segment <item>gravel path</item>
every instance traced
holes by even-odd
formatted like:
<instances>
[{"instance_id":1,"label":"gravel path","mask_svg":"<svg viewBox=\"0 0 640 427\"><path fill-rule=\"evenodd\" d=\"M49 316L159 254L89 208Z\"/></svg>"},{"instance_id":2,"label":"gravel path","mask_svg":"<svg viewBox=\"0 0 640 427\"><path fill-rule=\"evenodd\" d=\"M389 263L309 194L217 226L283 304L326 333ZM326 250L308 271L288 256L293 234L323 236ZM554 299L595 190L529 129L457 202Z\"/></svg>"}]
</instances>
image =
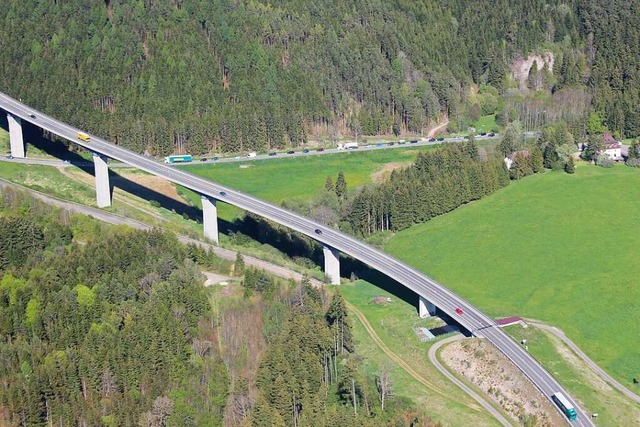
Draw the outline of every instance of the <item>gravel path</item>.
<instances>
[{"instance_id":1,"label":"gravel path","mask_svg":"<svg viewBox=\"0 0 640 427\"><path fill-rule=\"evenodd\" d=\"M445 367L439 361L436 354L439 348L444 345L465 338L461 335L457 334L453 336L439 341L429 348L428 355L430 360L435 367L446 377L479 403L481 405L505 427L512 427L511 423L494 407L485 399L457 378Z\"/></svg>"}]
</instances>

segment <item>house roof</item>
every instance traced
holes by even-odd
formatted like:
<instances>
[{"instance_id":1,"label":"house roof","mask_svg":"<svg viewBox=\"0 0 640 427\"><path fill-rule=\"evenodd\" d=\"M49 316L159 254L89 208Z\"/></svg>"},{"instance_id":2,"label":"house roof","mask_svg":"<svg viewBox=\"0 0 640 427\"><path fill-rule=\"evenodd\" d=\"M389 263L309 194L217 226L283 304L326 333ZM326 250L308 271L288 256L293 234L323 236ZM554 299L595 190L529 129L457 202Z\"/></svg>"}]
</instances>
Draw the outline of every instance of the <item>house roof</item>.
<instances>
[{"instance_id":1,"label":"house roof","mask_svg":"<svg viewBox=\"0 0 640 427\"><path fill-rule=\"evenodd\" d=\"M513 161L517 155L517 154L521 154L525 157L529 157L530 154L528 150L522 150L520 151L515 151L508 155L507 157L511 160Z\"/></svg>"},{"instance_id":2,"label":"house roof","mask_svg":"<svg viewBox=\"0 0 640 427\"><path fill-rule=\"evenodd\" d=\"M621 148L621 145L610 133L606 132L602 134L602 137L605 145L605 149L614 149Z\"/></svg>"}]
</instances>

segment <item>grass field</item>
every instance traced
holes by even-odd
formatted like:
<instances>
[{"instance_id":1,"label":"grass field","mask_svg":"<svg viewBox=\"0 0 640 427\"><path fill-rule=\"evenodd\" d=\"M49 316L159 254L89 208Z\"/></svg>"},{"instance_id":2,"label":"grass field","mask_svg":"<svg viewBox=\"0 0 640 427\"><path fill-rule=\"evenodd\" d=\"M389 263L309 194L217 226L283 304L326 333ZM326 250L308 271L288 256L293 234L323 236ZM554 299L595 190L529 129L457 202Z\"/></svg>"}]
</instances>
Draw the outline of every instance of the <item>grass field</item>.
<instances>
[{"instance_id":1,"label":"grass field","mask_svg":"<svg viewBox=\"0 0 640 427\"><path fill-rule=\"evenodd\" d=\"M488 133L494 131L497 127L495 119L495 114L484 116L479 118L477 122L473 125L475 128L477 133L486 132Z\"/></svg>"},{"instance_id":2,"label":"grass field","mask_svg":"<svg viewBox=\"0 0 640 427\"><path fill-rule=\"evenodd\" d=\"M449 214L399 233L388 241L386 250L424 271L494 316L514 315L539 319L562 328L590 357L632 389L640 392L631 379L640 375L640 286L635 274L640 268L640 234L635 226L640 208L640 175L639 170L622 166L608 169L581 165L574 175L550 172L515 183L482 200L463 207Z\"/></svg>"},{"instance_id":3,"label":"grass field","mask_svg":"<svg viewBox=\"0 0 640 427\"><path fill-rule=\"evenodd\" d=\"M414 161L419 150L431 149L429 147L403 148L367 151L364 149L336 154L319 155L304 157L297 157L229 163L213 163L185 166L185 170L220 183L276 203L291 197L308 198L315 195L323 188L327 176L331 176L334 183L339 172L344 172L348 187L352 189L372 181L372 174L390 163L404 163L408 165Z\"/></svg>"}]
</instances>

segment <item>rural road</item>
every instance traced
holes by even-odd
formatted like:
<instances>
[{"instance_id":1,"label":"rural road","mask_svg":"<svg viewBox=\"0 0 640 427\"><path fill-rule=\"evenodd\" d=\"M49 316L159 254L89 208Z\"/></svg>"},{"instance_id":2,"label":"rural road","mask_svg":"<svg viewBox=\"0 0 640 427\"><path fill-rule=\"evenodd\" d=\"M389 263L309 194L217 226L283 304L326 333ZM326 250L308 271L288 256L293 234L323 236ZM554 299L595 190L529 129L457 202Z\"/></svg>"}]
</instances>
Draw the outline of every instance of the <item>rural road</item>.
<instances>
[{"instance_id":1,"label":"rural road","mask_svg":"<svg viewBox=\"0 0 640 427\"><path fill-rule=\"evenodd\" d=\"M463 335L457 334L453 336L437 342L428 350L428 356L433 365L446 377L479 403L480 404L505 427L512 427L512 424L496 409L485 399L457 378L445 367L439 361L436 354L439 348L444 345L460 339L464 339Z\"/></svg>"},{"instance_id":2,"label":"rural road","mask_svg":"<svg viewBox=\"0 0 640 427\"><path fill-rule=\"evenodd\" d=\"M524 319L530 324L538 328L542 329L551 333L560 339L599 376L606 382L626 396L636 402L640 404L640 396L634 393L616 380L608 374L591 359L572 341L565 335L563 331L555 327L547 325L535 320Z\"/></svg>"}]
</instances>

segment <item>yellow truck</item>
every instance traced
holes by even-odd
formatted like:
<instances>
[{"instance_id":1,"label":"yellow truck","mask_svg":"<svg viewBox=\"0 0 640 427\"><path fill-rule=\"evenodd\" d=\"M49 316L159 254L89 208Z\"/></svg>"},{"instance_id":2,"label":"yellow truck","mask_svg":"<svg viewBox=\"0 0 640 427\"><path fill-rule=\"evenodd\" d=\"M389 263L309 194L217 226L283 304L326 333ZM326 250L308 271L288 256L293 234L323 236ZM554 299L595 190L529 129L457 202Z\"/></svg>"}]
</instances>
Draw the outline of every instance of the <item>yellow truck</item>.
<instances>
[{"instance_id":1,"label":"yellow truck","mask_svg":"<svg viewBox=\"0 0 640 427\"><path fill-rule=\"evenodd\" d=\"M81 132L78 132L77 134L77 138L83 141L88 142L90 141L90 136L85 133Z\"/></svg>"}]
</instances>

